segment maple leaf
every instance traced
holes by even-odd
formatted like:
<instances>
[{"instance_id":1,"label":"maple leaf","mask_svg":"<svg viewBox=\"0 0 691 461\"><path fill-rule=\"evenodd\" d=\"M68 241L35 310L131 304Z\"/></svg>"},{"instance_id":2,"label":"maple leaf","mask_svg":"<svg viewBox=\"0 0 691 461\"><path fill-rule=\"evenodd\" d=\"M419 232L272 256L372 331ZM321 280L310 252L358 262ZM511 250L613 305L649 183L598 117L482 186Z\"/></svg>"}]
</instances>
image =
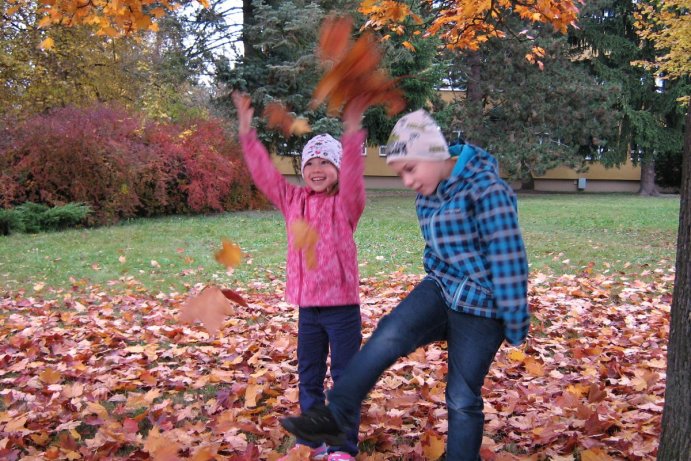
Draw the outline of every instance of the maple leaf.
<instances>
[{"instance_id":1,"label":"maple leaf","mask_svg":"<svg viewBox=\"0 0 691 461\"><path fill-rule=\"evenodd\" d=\"M61 378L61 374L58 371L51 368L46 368L39 373L39 379L43 382L47 384L55 384L59 382Z\"/></svg>"},{"instance_id":2,"label":"maple leaf","mask_svg":"<svg viewBox=\"0 0 691 461\"><path fill-rule=\"evenodd\" d=\"M428 430L423 434L421 438L421 442L423 449L424 454L426 459L433 460L439 459L443 455L445 451L445 443L443 438L438 436L433 432Z\"/></svg>"},{"instance_id":3,"label":"maple leaf","mask_svg":"<svg viewBox=\"0 0 691 461\"><path fill-rule=\"evenodd\" d=\"M297 118L288 112L284 105L279 102L272 102L267 104L264 110L264 116L267 120L267 126L271 129L276 129L282 132L282 133L286 138L292 135L300 136L310 132L311 128L307 120L303 118Z\"/></svg>"},{"instance_id":4,"label":"maple leaf","mask_svg":"<svg viewBox=\"0 0 691 461\"><path fill-rule=\"evenodd\" d=\"M304 251L306 263L308 269L314 269L317 267L316 246L319 239L317 231L304 219L296 219L290 223L289 229L292 236L292 244L295 249Z\"/></svg>"},{"instance_id":5,"label":"maple leaf","mask_svg":"<svg viewBox=\"0 0 691 461\"><path fill-rule=\"evenodd\" d=\"M186 301L181 310L179 319L184 323L191 323L198 320L202 322L205 328L212 336L216 334L221 327L226 316L233 314L233 310L227 298L219 288L215 287L207 287L202 290L200 294Z\"/></svg>"},{"instance_id":6,"label":"maple leaf","mask_svg":"<svg viewBox=\"0 0 691 461\"><path fill-rule=\"evenodd\" d=\"M354 99L359 98L358 105L362 105L363 110L371 106L385 105L390 116L401 111L406 107L402 92L396 88L396 80L391 79L385 71L378 69L382 56L373 33L365 32L353 44L350 39L352 31L352 19L343 17L339 18L329 17L323 22L320 32L318 54L326 71L325 75L321 78L314 90L310 107L315 108L326 101L328 115L337 115L341 110L346 111L348 106Z\"/></svg>"},{"instance_id":7,"label":"maple leaf","mask_svg":"<svg viewBox=\"0 0 691 461\"><path fill-rule=\"evenodd\" d=\"M242 252L239 246L235 243L230 240L226 239L222 239L222 249L215 253L215 259L220 263L224 265L228 268L232 268L237 267L240 263L242 259Z\"/></svg>"}]
</instances>

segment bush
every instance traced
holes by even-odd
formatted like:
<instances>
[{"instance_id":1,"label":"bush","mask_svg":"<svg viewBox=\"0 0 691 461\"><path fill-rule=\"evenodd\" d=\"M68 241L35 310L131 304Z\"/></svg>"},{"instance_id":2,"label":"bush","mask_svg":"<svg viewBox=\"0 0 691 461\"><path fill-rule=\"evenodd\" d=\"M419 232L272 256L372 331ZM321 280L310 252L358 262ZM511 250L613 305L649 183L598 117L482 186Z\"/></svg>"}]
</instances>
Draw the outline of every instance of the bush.
<instances>
[{"instance_id":1,"label":"bush","mask_svg":"<svg viewBox=\"0 0 691 461\"><path fill-rule=\"evenodd\" d=\"M15 208L15 211L19 214L22 224L23 231L30 233L38 233L43 229L42 224L42 217L49 209L49 207L43 204L39 204L30 202L27 202Z\"/></svg>"},{"instance_id":2,"label":"bush","mask_svg":"<svg viewBox=\"0 0 691 461\"><path fill-rule=\"evenodd\" d=\"M4 129L5 138L0 147L0 205L9 208L27 202L57 207L73 202L82 203L94 211L85 217L87 224L112 224L123 218L169 214L214 212L245 209L266 204L259 192L253 187L238 146L224 131L222 124L216 120L192 120L184 124L157 124L117 108L96 106L84 109L69 107L38 116Z\"/></svg>"},{"instance_id":3,"label":"bush","mask_svg":"<svg viewBox=\"0 0 691 461\"><path fill-rule=\"evenodd\" d=\"M51 208L43 204L39 204L27 202L13 209L0 209L0 233L7 235L11 232L21 232L36 233L49 230L58 230L68 228L75 227L84 222L86 217L91 213L90 207L86 205L78 203L70 203L66 205Z\"/></svg>"},{"instance_id":4,"label":"bush","mask_svg":"<svg viewBox=\"0 0 691 461\"><path fill-rule=\"evenodd\" d=\"M14 209L0 209L0 235L8 235L12 232L20 232L24 229L21 217L19 213Z\"/></svg>"},{"instance_id":5,"label":"bush","mask_svg":"<svg viewBox=\"0 0 691 461\"><path fill-rule=\"evenodd\" d=\"M43 213L40 220L42 230L57 230L75 227L84 222L88 216L92 211L89 206L79 203L69 203L63 206L50 208Z\"/></svg>"}]
</instances>

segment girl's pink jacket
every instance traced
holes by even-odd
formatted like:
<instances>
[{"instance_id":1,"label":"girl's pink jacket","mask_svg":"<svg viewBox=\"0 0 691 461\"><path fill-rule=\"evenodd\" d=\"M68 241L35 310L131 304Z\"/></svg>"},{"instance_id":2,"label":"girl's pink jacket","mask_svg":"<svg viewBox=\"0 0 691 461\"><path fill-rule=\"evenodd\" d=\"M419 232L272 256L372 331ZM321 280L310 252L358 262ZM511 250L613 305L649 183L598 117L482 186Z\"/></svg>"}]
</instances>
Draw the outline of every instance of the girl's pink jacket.
<instances>
[{"instance_id":1,"label":"girl's pink jacket","mask_svg":"<svg viewBox=\"0 0 691 461\"><path fill-rule=\"evenodd\" d=\"M304 254L293 247L293 236L288 232L286 300L301 307L317 307L359 304L359 278L356 247L354 239L354 233L365 206L364 163L361 155L365 134L364 130L342 137L343 153L339 175L339 192L331 196L314 192L306 186L301 187L288 182L274 166L265 147L257 138L256 130L240 137L245 160L255 184L284 215L287 228L296 219L304 219L318 232L319 238L317 245L317 267L311 270L307 269Z\"/></svg>"}]
</instances>

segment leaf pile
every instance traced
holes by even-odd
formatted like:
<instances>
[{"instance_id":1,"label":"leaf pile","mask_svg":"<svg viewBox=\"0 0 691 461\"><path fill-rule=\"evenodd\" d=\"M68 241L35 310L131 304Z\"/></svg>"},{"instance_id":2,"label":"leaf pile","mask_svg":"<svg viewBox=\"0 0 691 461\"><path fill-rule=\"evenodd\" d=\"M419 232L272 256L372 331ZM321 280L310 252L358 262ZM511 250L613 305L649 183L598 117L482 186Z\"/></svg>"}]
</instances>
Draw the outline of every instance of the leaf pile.
<instances>
[{"instance_id":1,"label":"leaf pile","mask_svg":"<svg viewBox=\"0 0 691 461\"><path fill-rule=\"evenodd\" d=\"M152 295L138 291L136 284L116 297L97 286L52 292L58 300L25 297L22 293L4 293L0 298L0 458L4 460L276 460L293 442L278 424L278 417L298 412L296 360L296 309L282 301L284 285L278 281L238 289L250 306L233 306L234 314L223 323L220 334L212 337L200 326L182 325L178 314L189 294ZM484 382L486 429L482 451L486 460L554 459L606 460L611 459L650 460L655 459L663 402L666 351L673 273L658 268L645 283L624 274L582 274L555 278L536 273L531 280L530 301L536 320L526 347L520 349L503 347ZM363 407L360 460L436 460L443 452L447 426L444 392L446 352L444 344L435 344L413 353L385 372ZM397 273L381 278L362 281L362 310L365 338L376 324L420 278Z\"/></svg>"}]
</instances>

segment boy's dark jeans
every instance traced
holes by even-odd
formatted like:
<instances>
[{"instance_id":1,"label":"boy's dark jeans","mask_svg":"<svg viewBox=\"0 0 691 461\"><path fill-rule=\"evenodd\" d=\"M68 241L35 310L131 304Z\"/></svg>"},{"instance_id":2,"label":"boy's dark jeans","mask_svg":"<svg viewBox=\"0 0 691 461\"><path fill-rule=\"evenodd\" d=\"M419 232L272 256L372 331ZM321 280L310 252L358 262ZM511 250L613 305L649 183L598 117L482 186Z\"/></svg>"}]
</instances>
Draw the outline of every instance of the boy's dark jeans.
<instances>
[{"instance_id":1,"label":"boy's dark jeans","mask_svg":"<svg viewBox=\"0 0 691 461\"><path fill-rule=\"evenodd\" d=\"M360 348L362 340L360 309L358 305L347 305L345 306L313 307L299 309L298 331L298 363L300 408L303 413L316 404L325 405L324 383L327 369L327 355L331 350L331 360L330 373L334 382L339 382L347 365ZM359 410L351 423L347 436L347 442L344 446L329 447L330 451L345 451L355 456L358 452ZM314 443L298 439L297 442L316 448Z\"/></svg>"},{"instance_id":2,"label":"boy's dark jeans","mask_svg":"<svg viewBox=\"0 0 691 461\"><path fill-rule=\"evenodd\" d=\"M328 395L329 408L341 427L349 428L359 420L361 403L375 384L380 375L400 357L407 355L419 347L440 340L448 340L448 369L446 399L448 414L448 430L446 459L451 461L478 460L483 433L484 419L481 388L490 365L504 338L502 323L497 320L478 317L449 310L446 306L439 287L432 279L424 279L391 313L382 318L371 337L355 357Z\"/></svg>"}]
</instances>

